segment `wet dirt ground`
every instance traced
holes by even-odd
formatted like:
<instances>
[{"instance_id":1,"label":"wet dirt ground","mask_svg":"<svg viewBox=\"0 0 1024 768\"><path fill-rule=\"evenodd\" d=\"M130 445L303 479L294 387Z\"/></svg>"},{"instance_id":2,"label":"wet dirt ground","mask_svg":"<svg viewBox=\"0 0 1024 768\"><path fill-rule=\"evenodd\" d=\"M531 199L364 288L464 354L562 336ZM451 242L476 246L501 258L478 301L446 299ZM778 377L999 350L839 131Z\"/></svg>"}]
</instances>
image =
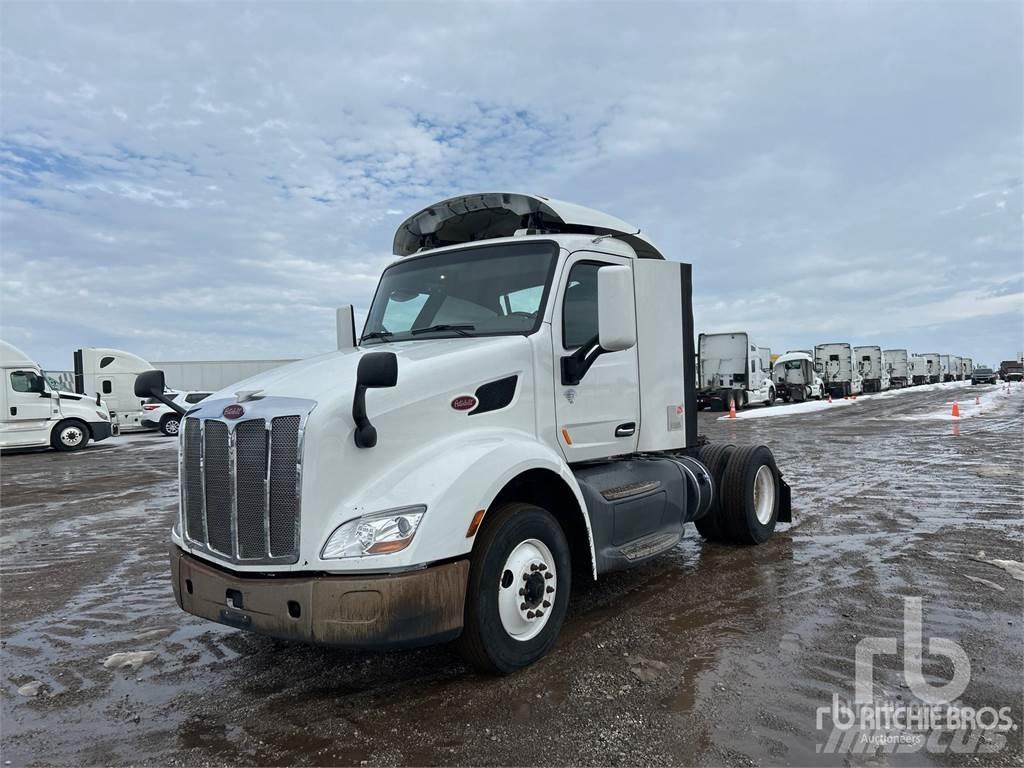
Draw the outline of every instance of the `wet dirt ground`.
<instances>
[{"instance_id":1,"label":"wet dirt ground","mask_svg":"<svg viewBox=\"0 0 1024 768\"><path fill-rule=\"evenodd\" d=\"M1024 536L1024 386L986 401L981 413L955 423L945 418L954 396L966 402L994 387L916 391L805 415L730 421L702 412L700 430L714 442L767 443L792 486L794 521L759 548L706 544L691 527L677 549L638 569L576 587L567 623L551 656L506 679L470 673L449 646L390 653L345 652L265 639L195 619L176 610L168 580L167 543L177 494L173 440L146 436L100 444L78 454L34 453L3 456L0 549L2 670L0 747L4 764L456 765L753 765L1021 765L1024 584L985 559L1021 561ZM928 749L897 755L862 746L859 754L830 754L828 725L817 729L816 709L853 695L855 646L862 637L903 637L904 596L923 600L924 679L937 686L954 676L950 659L929 652L929 638L948 638L964 648L971 675L959 702L969 707L1007 707L1018 729L979 743L983 755ZM875 696L898 703L914 700L899 656L879 656L874 667ZM135 670L103 667L111 653L152 650L156 656ZM35 681L41 683L34 697L18 692Z\"/></svg>"}]
</instances>

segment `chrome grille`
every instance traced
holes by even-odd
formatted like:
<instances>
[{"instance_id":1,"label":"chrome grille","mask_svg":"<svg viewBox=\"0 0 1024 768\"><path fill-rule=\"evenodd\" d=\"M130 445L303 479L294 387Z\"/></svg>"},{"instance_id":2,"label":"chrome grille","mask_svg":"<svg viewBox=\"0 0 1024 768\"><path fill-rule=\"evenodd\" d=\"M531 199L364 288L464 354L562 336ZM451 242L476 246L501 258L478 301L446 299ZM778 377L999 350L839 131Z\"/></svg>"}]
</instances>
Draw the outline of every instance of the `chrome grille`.
<instances>
[{"instance_id":1,"label":"chrome grille","mask_svg":"<svg viewBox=\"0 0 1024 768\"><path fill-rule=\"evenodd\" d=\"M295 563L298 558L300 507L301 447L304 417L299 415L271 416L228 422L215 418L204 418L202 412L185 418L181 449L181 497L183 530L192 545L210 552L219 558L242 563Z\"/></svg>"}]
</instances>

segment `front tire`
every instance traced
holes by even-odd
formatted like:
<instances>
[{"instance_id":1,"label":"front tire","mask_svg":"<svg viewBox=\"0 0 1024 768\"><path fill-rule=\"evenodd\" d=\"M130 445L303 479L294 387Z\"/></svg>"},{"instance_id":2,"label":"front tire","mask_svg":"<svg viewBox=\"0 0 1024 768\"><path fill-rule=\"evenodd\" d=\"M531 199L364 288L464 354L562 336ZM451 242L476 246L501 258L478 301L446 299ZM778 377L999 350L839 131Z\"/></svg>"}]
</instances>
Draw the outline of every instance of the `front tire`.
<instances>
[{"instance_id":1,"label":"front tire","mask_svg":"<svg viewBox=\"0 0 1024 768\"><path fill-rule=\"evenodd\" d=\"M566 613L571 584L569 547L561 526L549 512L531 504L509 502L489 512L473 549L462 634L456 643L467 663L484 672L506 674L530 665L548 653L558 636Z\"/></svg>"},{"instance_id":2,"label":"front tire","mask_svg":"<svg viewBox=\"0 0 1024 768\"><path fill-rule=\"evenodd\" d=\"M780 494L779 473L771 451L765 446L739 447L730 457L721 485L721 502L731 539L738 543L761 544L773 534L777 522Z\"/></svg>"},{"instance_id":3,"label":"front tire","mask_svg":"<svg viewBox=\"0 0 1024 768\"><path fill-rule=\"evenodd\" d=\"M776 393L774 389L769 390L768 398L764 405L767 407L773 405L776 399Z\"/></svg>"},{"instance_id":4,"label":"front tire","mask_svg":"<svg viewBox=\"0 0 1024 768\"><path fill-rule=\"evenodd\" d=\"M51 433L51 445L56 451L68 452L80 450L87 445L90 435L88 427L85 423L75 419L68 419L58 423Z\"/></svg>"},{"instance_id":5,"label":"front tire","mask_svg":"<svg viewBox=\"0 0 1024 768\"><path fill-rule=\"evenodd\" d=\"M165 436L177 436L180 429L180 417L178 414L174 413L165 415L161 420L159 429Z\"/></svg>"}]
</instances>

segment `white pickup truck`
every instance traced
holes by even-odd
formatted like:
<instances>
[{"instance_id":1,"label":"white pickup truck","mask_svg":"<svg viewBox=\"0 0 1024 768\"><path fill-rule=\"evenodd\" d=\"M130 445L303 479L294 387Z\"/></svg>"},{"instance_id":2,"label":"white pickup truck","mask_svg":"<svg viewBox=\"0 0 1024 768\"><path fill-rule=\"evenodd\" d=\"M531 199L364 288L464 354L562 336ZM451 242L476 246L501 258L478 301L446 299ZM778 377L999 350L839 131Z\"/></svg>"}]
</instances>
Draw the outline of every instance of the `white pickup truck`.
<instances>
[{"instance_id":1,"label":"white pickup truck","mask_svg":"<svg viewBox=\"0 0 1024 768\"><path fill-rule=\"evenodd\" d=\"M505 674L540 659L551 648L562 626L574 578L590 579L643 562L677 546L689 521L708 538L746 544L763 543L790 514L789 492L768 447L700 444L697 436L690 265L667 260L634 226L596 211L534 195L490 193L457 197L431 205L402 222L393 241L397 260L384 270L358 343L352 327L339 335L339 351L268 371L210 396L184 413L180 438L180 515L171 532L172 583L178 604L187 612L235 627L284 638L355 647L395 647L456 639L467 660L481 669ZM162 371L139 375L135 394L163 398Z\"/></svg>"}]
</instances>

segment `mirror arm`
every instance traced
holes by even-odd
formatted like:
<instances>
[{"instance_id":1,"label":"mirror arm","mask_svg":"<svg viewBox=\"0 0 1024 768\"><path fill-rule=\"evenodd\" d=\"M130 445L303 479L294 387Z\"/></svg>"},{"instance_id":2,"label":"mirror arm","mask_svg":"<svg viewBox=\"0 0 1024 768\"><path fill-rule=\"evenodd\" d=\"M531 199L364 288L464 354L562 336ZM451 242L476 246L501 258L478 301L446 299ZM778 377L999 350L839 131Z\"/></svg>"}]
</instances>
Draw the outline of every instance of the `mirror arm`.
<instances>
[{"instance_id":1,"label":"mirror arm","mask_svg":"<svg viewBox=\"0 0 1024 768\"><path fill-rule=\"evenodd\" d=\"M164 393L151 392L151 396L158 400L165 405L169 407L177 413L182 416L186 415L187 409L176 403L165 395Z\"/></svg>"},{"instance_id":2,"label":"mirror arm","mask_svg":"<svg viewBox=\"0 0 1024 768\"><path fill-rule=\"evenodd\" d=\"M365 401L366 385L357 384L354 395L352 409L352 416L356 426L354 438L358 448L373 448L377 442L377 431L368 418Z\"/></svg>"},{"instance_id":3,"label":"mirror arm","mask_svg":"<svg viewBox=\"0 0 1024 768\"><path fill-rule=\"evenodd\" d=\"M607 351L600 346L600 335L596 335L579 347L570 355L561 358L561 380L563 385L578 385L599 356Z\"/></svg>"}]
</instances>

